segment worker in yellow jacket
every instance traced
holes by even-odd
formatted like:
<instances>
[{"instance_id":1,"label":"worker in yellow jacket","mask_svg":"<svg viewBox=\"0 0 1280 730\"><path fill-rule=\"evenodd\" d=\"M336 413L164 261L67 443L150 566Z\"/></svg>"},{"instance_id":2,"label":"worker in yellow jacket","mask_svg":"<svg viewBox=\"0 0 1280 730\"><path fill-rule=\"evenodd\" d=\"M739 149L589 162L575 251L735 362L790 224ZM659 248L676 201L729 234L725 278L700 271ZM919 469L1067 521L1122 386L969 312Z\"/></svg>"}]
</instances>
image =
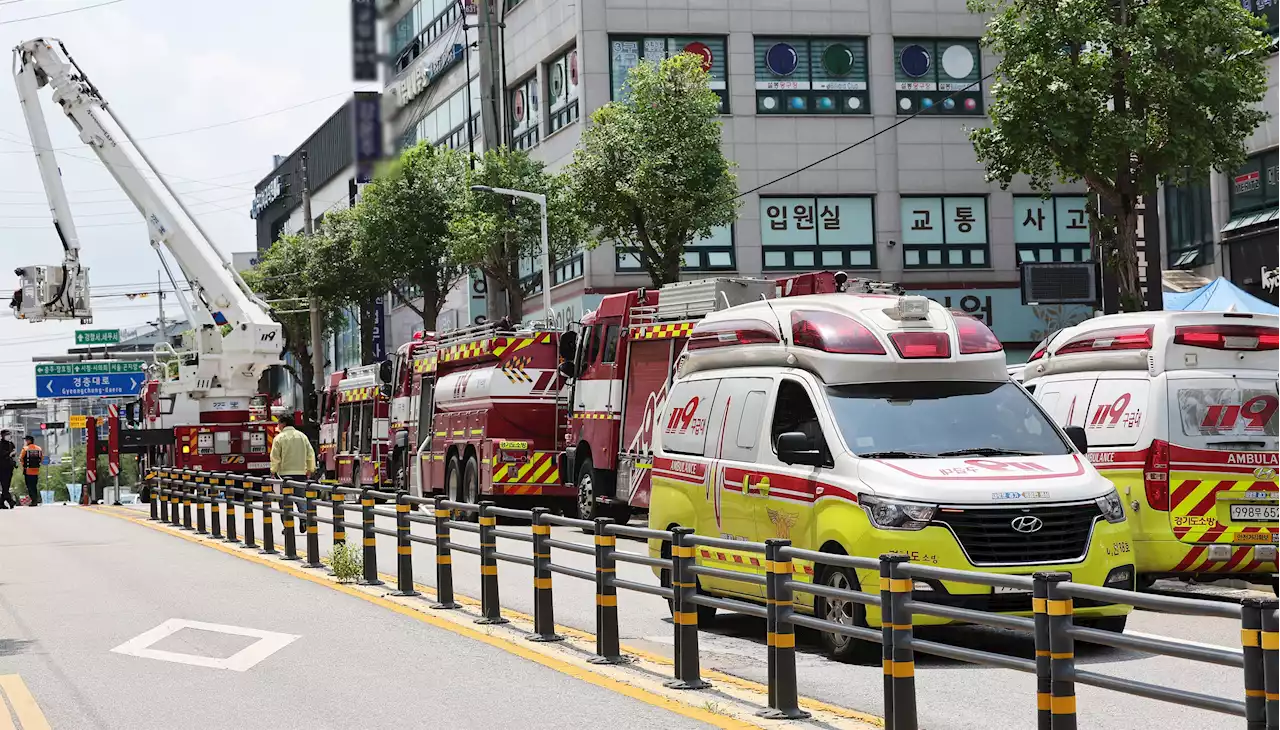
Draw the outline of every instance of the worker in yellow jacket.
<instances>
[{"instance_id":1,"label":"worker in yellow jacket","mask_svg":"<svg viewBox=\"0 0 1280 730\"><path fill-rule=\"evenodd\" d=\"M316 468L315 452L308 438L294 427L296 423L292 414L286 414L279 417L282 428L273 441L270 458L270 466L273 477L306 481ZM305 521L298 520L299 532L305 534Z\"/></svg>"}]
</instances>

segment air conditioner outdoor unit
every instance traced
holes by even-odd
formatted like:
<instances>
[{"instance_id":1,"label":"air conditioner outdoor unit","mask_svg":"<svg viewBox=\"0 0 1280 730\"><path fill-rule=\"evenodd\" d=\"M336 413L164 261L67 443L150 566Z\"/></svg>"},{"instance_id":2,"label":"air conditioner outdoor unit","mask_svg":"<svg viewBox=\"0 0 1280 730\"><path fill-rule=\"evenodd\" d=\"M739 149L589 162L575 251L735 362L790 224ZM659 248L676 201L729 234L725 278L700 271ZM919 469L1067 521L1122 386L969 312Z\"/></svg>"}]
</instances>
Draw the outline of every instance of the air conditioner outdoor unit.
<instances>
[{"instance_id":1,"label":"air conditioner outdoor unit","mask_svg":"<svg viewBox=\"0 0 1280 730\"><path fill-rule=\"evenodd\" d=\"M1021 288L1023 304L1039 305L1056 304L1096 304L1098 300L1097 265L1093 262L1075 262L1071 263L1024 263L1021 267Z\"/></svg>"}]
</instances>

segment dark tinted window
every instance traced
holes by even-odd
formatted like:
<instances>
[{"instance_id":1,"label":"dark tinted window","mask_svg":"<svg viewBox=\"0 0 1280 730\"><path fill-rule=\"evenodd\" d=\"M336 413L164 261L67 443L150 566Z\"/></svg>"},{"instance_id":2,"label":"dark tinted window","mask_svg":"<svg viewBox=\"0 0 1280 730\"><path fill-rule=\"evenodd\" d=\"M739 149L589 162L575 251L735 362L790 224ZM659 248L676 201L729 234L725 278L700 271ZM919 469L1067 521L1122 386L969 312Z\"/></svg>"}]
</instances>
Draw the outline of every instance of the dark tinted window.
<instances>
[{"instance_id":1,"label":"dark tinted window","mask_svg":"<svg viewBox=\"0 0 1280 730\"><path fill-rule=\"evenodd\" d=\"M909 382L830 386L827 391L837 425L854 455L872 455L887 452L902 452L930 456L953 452L972 451L974 456L1009 454L1068 454L1071 450L1024 390L1011 382L945 382Z\"/></svg>"},{"instance_id":2,"label":"dark tinted window","mask_svg":"<svg viewBox=\"0 0 1280 730\"><path fill-rule=\"evenodd\" d=\"M828 450L816 412L808 393L799 382L784 379L779 385L771 428L770 442L776 453L776 443L780 434L790 432L801 432L809 436L820 451L827 455ZM831 466L831 462L829 455L827 460Z\"/></svg>"},{"instance_id":3,"label":"dark tinted window","mask_svg":"<svg viewBox=\"0 0 1280 730\"><path fill-rule=\"evenodd\" d=\"M616 361L620 332L620 327L617 325L609 325L604 340L604 348L601 360L602 363L612 363Z\"/></svg>"}]
</instances>

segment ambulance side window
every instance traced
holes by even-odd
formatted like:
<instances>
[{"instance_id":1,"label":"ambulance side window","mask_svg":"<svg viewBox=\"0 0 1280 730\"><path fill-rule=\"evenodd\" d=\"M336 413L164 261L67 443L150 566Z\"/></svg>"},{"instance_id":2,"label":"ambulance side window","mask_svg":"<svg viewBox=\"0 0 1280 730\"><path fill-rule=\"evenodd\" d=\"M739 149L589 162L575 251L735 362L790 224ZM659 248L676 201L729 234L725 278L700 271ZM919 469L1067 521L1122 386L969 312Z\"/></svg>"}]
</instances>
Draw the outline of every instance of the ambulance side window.
<instances>
[{"instance_id":1,"label":"ambulance side window","mask_svg":"<svg viewBox=\"0 0 1280 730\"><path fill-rule=\"evenodd\" d=\"M828 455L826 460L831 464L831 459L816 411L806 389L797 381L784 379L780 382L776 399L771 428L771 446L776 450L777 439L782 433L793 432L802 432L811 437L819 450Z\"/></svg>"},{"instance_id":2,"label":"ambulance side window","mask_svg":"<svg viewBox=\"0 0 1280 730\"><path fill-rule=\"evenodd\" d=\"M760 429L763 418L765 405L767 401L767 392L763 390L753 390L748 394L744 404L736 435L736 445L741 448L748 449L754 449L758 441Z\"/></svg>"},{"instance_id":3,"label":"ambulance side window","mask_svg":"<svg viewBox=\"0 0 1280 730\"><path fill-rule=\"evenodd\" d=\"M773 384L770 378L751 378L734 377L722 379L708 426L709 435L704 454L711 458L721 458L726 462L755 463L757 459L757 444L762 427L764 405L767 401L767 391Z\"/></svg>"},{"instance_id":4,"label":"ambulance side window","mask_svg":"<svg viewBox=\"0 0 1280 730\"><path fill-rule=\"evenodd\" d=\"M662 439L662 447L665 451L702 457L709 450L714 457L716 444L720 441L718 437L714 440L708 438L713 407L721 380L708 380L686 381L676 385L668 399L660 424Z\"/></svg>"}]
</instances>

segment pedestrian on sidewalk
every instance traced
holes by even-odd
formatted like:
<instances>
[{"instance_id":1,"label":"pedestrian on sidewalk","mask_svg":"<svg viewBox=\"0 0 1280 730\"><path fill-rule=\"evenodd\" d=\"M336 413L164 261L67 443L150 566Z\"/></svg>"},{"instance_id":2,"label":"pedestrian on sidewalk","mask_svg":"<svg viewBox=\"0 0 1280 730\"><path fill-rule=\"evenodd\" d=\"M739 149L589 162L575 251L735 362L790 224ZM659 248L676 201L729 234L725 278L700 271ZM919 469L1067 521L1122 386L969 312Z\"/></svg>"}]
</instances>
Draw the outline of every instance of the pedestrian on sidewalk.
<instances>
[{"instance_id":1,"label":"pedestrian on sidewalk","mask_svg":"<svg viewBox=\"0 0 1280 730\"><path fill-rule=\"evenodd\" d=\"M273 476L282 479L291 479L305 482L316 469L315 453L310 441L304 434L295 428L295 422L293 414L283 414L279 418L282 428L273 441L270 458L270 465ZM306 530L305 520L298 520L299 534L305 534Z\"/></svg>"},{"instance_id":2,"label":"pedestrian on sidewalk","mask_svg":"<svg viewBox=\"0 0 1280 730\"><path fill-rule=\"evenodd\" d=\"M39 489L40 471L43 460L43 450L35 444L32 436L28 435L24 437L25 444L19 454L19 459L23 469L26 489L30 502L30 506L39 506L41 502Z\"/></svg>"},{"instance_id":3,"label":"pedestrian on sidewalk","mask_svg":"<svg viewBox=\"0 0 1280 730\"><path fill-rule=\"evenodd\" d=\"M14 471L17 465L16 456L16 447L10 437L12 433L6 429L0 431L0 509L9 509L16 508L18 502L11 492L11 485Z\"/></svg>"}]
</instances>

